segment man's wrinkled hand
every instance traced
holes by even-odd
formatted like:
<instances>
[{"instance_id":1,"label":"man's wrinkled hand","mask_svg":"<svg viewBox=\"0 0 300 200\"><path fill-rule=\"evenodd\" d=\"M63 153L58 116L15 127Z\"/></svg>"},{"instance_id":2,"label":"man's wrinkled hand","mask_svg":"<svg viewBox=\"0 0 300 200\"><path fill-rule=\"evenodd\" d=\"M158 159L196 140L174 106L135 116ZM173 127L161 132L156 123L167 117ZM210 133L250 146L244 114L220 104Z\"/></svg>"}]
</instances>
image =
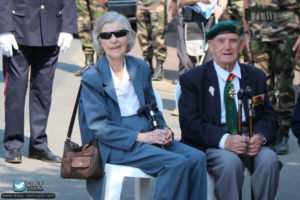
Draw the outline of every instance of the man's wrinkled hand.
<instances>
[{"instance_id":1,"label":"man's wrinkled hand","mask_svg":"<svg viewBox=\"0 0 300 200\"><path fill-rule=\"evenodd\" d=\"M8 33L4 33L0 34L0 50L1 50L3 55L9 57L11 57L13 54L13 48L17 50L19 49L18 45L14 36L11 32L6 32Z\"/></svg>"},{"instance_id":2,"label":"man's wrinkled hand","mask_svg":"<svg viewBox=\"0 0 300 200\"><path fill-rule=\"evenodd\" d=\"M245 153L245 149L246 149L249 138L245 136L235 135L231 135L227 137L225 143L225 149L233 152L238 154L242 154Z\"/></svg>"},{"instance_id":3,"label":"man's wrinkled hand","mask_svg":"<svg viewBox=\"0 0 300 200\"><path fill-rule=\"evenodd\" d=\"M249 139L248 146L248 150L247 154L250 156L254 156L258 154L264 141L264 139L262 135L260 134L254 134L254 136Z\"/></svg>"}]
</instances>

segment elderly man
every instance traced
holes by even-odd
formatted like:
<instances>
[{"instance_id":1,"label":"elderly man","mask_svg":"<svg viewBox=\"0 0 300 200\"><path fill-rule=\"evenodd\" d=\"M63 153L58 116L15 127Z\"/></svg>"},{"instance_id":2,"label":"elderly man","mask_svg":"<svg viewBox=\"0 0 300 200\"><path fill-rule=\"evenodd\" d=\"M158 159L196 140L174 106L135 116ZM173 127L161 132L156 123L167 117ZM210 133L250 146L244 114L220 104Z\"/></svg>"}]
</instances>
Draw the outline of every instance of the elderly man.
<instances>
[{"instance_id":1,"label":"elderly man","mask_svg":"<svg viewBox=\"0 0 300 200\"><path fill-rule=\"evenodd\" d=\"M213 26L208 32L206 36L209 47L215 59L187 72L180 77L180 82L182 93L179 102L180 124L182 131L182 138L183 142L197 148L206 150L207 160L207 169L215 178L215 195L217 199L238 199L241 195L245 167L249 168L249 157L254 157L254 171L251 178L251 182L255 199L274 199L276 194L279 178L279 162L276 153L266 146L274 137L278 127L276 114L268 98L266 79L265 73L253 66L242 64L237 62L242 45L242 38L244 30L243 26L238 22L229 20L225 20ZM253 137L249 138L246 134L249 122L247 98L242 98L243 104L242 118L244 134L240 135L237 134L237 101L238 103L237 92L241 89L251 89L251 94L254 96L260 95L260 100L256 102L257 106L254 107L255 115L253 118Z\"/></svg>"}]
</instances>

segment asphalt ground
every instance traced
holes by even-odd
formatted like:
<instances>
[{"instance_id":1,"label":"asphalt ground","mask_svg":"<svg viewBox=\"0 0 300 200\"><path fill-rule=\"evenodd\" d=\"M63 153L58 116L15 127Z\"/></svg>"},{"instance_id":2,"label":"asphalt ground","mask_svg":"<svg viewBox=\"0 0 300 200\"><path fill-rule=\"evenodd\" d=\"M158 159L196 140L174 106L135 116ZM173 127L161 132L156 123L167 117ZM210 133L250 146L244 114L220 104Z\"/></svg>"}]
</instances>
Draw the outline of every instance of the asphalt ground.
<instances>
[{"instance_id":1,"label":"asphalt ground","mask_svg":"<svg viewBox=\"0 0 300 200\"><path fill-rule=\"evenodd\" d=\"M57 200L64 200L68 199L79 200L88 199L88 195L85 188L85 181L79 180L65 180L60 178L60 164L54 164L28 158L28 148L30 133L29 129L28 104L28 98L27 96L25 111L25 141L22 150L23 160L21 164L9 164L4 161L5 151L3 145L3 137L5 125L4 120L4 97L2 94L0 97L0 193L14 193L13 184L15 180L25 181L27 184L36 185L42 181L42 187L33 187L33 189L43 189L43 191L23 191L31 194L40 193L54 193ZM65 140L73 107L81 79L73 75L84 63L84 57L81 50L80 42L76 39L67 53L60 55L59 61L54 80L51 109L48 122L47 130L49 147L55 154L62 155L64 140ZM176 28L173 21L169 26L167 34L168 55L165 64L165 80L152 83L160 94L163 100L164 109L163 114L168 124L175 133L175 138L180 140L180 130L178 121L178 117L171 116L171 111L175 108L174 95L175 86L170 82L178 76L178 59L176 53ZM278 156L284 165L281 171L278 192L276 200L300 200L300 154L299 147L294 136L290 133L289 145L290 147L290 154L283 156ZM127 178L122 191L122 199L128 200L133 199L134 190L133 179ZM250 200L250 178L246 176L243 188L243 200ZM76 119L72 139L81 144L79 129L77 120ZM141 57L141 53L138 43L129 54ZM3 94L4 90L4 81L1 67L0 84L0 93ZM295 80L294 82L296 87L300 82L300 73L296 72ZM152 183L152 193L156 184ZM2 64L2 57L0 61Z\"/></svg>"}]
</instances>

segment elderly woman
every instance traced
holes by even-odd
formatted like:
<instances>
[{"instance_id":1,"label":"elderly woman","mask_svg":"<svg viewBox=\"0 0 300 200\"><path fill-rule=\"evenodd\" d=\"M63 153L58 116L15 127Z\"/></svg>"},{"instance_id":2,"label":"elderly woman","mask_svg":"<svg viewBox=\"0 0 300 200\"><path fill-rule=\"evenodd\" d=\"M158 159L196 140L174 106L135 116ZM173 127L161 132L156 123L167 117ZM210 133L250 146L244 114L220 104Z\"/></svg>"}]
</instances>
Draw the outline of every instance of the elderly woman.
<instances>
[{"instance_id":1,"label":"elderly woman","mask_svg":"<svg viewBox=\"0 0 300 200\"><path fill-rule=\"evenodd\" d=\"M145 115L137 116L137 110L143 106L155 101L151 80L151 75L148 65L142 60L125 54L133 47L135 40L135 35L131 28L127 19L122 15L115 12L108 12L96 22L93 35L95 50L98 54L100 58L96 65L85 72L82 78L82 91L79 106L79 120L83 144L93 137L98 137L100 152L103 164L108 163L131 166L139 168L146 173L153 175L157 177L156 189L154 199L179 200L192 199L197 200L202 199L206 199L206 158L203 152L192 148L172 139L172 132L167 126L160 112L156 109L156 116L161 125L161 129L151 130L149 121ZM101 195L103 178L100 180L87 180L87 188L89 193L93 199L100 199ZM158 146L164 146L163 149Z\"/></svg>"}]
</instances>

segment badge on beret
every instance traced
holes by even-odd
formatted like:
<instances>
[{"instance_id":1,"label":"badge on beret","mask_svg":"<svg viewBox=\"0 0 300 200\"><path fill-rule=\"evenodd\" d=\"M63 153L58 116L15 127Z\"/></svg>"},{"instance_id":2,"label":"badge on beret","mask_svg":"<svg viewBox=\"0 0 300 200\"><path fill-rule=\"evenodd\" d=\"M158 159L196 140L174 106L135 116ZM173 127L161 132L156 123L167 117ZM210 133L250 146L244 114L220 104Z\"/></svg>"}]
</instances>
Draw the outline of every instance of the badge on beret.
<instances>
[{"instance_id":1,"label":"badge on beret","mask_svg":"<svg viewBox=\"0 0 300 200\"><path fill-rule=\"evenodd\" d=\"M242 28L240 25L236 25L235 28L235 30L236 34L240 35Z\"/></svg>"}]
</instances>

